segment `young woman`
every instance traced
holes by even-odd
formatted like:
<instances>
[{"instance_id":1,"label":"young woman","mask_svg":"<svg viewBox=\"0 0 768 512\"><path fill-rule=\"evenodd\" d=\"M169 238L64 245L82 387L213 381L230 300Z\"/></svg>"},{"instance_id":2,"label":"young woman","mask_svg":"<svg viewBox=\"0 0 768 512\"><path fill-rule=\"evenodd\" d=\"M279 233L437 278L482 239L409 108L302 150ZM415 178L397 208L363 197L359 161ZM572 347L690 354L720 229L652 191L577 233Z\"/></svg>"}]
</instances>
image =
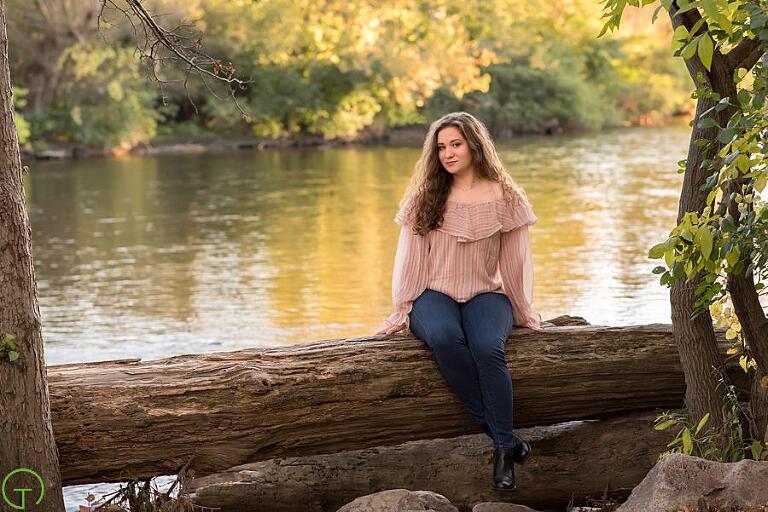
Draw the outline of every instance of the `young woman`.
<instances>
[{"instance_id":1,"label":"young woman","mask_svg":"<svg viewBox=\"0 0 768 512\"><path fill-rule=\"evenodd\" d=\"M410 332L432 349L439 368L450 387L457 393L466 409L492 438L494 443L493 488L502 491L514 490L514 463L524 463L531 453L530 444L514 435L512 428L512 384L506 362L505 343L513 325L540 330L541 316L532 310L533 275L528 226L537 220L524 192L505 171L486 127L469 113L459 112L446 115L431 125L411 182L394 220L402 226L394 266L392 290L394 311L377 334L390 335L400 331Z\"/></svg>"}]
</instances>

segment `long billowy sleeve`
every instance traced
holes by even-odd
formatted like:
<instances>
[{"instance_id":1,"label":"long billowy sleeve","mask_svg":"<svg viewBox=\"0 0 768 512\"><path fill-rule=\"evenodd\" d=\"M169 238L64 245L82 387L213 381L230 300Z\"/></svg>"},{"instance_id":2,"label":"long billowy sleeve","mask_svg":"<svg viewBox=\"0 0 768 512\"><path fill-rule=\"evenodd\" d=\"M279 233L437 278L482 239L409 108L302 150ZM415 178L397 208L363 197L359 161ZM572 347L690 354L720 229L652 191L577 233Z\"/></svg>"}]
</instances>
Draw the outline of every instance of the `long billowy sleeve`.
<instances>
[{"instance_id":1,"label":"long billowy sleeve","mask_svg":"<svg viewBox=\"0 0 768 512\"><path fill-rule=\"evenodd\" d=\"M392 299L395 312L385 320L385 328L397 328L389 331L394 332L402 330L409 331L410 327L409 316L414 300L426 289L428 281L428 264L429 244L426 236L422 236L414 233L410 225L402 225L395 260L392 279Z\"/></svg>"},{"instance_id":2,"label":"long billowy sleeve","mask_svg":"<svg viewBox=\"0 0 768 512\"><path fill-rule=\"evenodd\" d=\"M533 297L533 267L529 237L528 225L524 225L515 229L501 234L501 244L499 260L499 268L504 290L512 303L514 325L536 329L541 327L541 316L532 309Z\"/></svg>"}]
</instances>

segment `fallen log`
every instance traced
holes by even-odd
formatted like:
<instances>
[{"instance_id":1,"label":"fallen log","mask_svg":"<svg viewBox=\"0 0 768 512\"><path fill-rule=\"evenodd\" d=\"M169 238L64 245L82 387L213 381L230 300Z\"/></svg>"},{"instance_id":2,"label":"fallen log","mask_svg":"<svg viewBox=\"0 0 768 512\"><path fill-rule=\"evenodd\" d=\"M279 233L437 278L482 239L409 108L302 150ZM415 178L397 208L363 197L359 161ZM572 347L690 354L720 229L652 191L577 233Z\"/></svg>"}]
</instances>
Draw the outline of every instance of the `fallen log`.
<instances>
[{"instance_id":1,"label":"fallen log","mask_svg":"<svg viewBox=\"0 0 768 512\"><path fill-rule=\"evenodd\" d=\"M430 352L421 341L406 337L383 338L378 337L329 341L286 347L183 356L148 361L132 360L62 365L48 368L53 424L65 484L127 480L174 473L186 464L200 476L242 464L284 456L320 454L480 432L441 377ZM656 407L676 408L683 404L684 381L669 324L626 327L556 326L538 332L515 328L509 337L507 353L515 390L515 425L522 427L601 417Z\"/></svg>"},{"instance_id":2,"label":"fallen log","mask_svg":"<svg viewBox=\"0 0 768 512\"><path fill-rule=\"evenodd\" d=\"M588 498L599 499L607 492L613 497L626 497L653 466L674 433L654 431L653 423L656 413L652 411L631 414L608 420L570 423L522 430L517 432L532 442L535 454L525 466L516 466L517 491L510 496L490 490L492 447L491 439L484 435L410 442L399 445L314 456L283 458L237 466L226 471L190 481L187 488L193 503L226 512L320 512L333 511L358 497L389 489L427 490L442 494L461 510L468 511L478 502L508 500L538 509L553 508L564 510L567 503L584 504Z\"/></svg>"}]
</instances>

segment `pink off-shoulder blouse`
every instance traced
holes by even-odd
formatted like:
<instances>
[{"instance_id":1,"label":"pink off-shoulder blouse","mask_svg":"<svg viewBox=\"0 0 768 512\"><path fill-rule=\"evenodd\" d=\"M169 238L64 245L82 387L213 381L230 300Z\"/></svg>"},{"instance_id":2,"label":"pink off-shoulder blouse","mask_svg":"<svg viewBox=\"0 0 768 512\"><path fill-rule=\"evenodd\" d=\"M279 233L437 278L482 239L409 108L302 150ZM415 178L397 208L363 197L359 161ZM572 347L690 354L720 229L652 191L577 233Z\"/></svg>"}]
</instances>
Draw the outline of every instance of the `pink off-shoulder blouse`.
<instances>
[{"instance_id":1,"label":"pink off-shoulder blouse","mask_svg":"<svg viewBox=\"0 0 768 512\"><path fill-rule=\"evenodd\" d=\"M533 295L533 271L528 226L538 222L530 204L522 194L513 190L511 197L503 197L501 187L489 187L489 200L470 203L446 201L442 226L421 236L413 232L413 204L409 197L395 217L395 221L402 226L398 243L392 279L392 297L394 312L385 322L385 327L410 332L409 316L413 302L427 288L442 292L460 303L467 302L477 294L488 292L507 294L512 304L514 325L539 329L542 317L532 309Z\"/></svg>"}]
</instances>

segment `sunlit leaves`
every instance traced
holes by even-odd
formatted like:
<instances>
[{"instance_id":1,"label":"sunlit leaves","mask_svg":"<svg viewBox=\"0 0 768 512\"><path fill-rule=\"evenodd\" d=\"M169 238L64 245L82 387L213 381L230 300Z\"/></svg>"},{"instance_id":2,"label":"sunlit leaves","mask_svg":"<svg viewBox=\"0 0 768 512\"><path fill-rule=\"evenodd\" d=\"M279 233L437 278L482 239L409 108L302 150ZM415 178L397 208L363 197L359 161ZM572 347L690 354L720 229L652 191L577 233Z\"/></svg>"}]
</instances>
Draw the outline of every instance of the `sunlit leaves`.
<instances>
[{"instance_id":1,"label":"sunlit leaves","mask_svg":"<svg viewBox=\"0 0 768 512\"><path fill-rule=\"evenodd\" d=\"M9 334L0 334L0 361L6 359L10 362L18 361L19 355L18 349L16 344L17 340L15 335Z\"/></svg>"},{"instance_id":2,"label":"sunlit leaves","mask_svg":"<svg viewBox=\"0 0 768 512\"><path fill-rule=\"evenodd\" d=\"M708 34L704 34L699 38L697 47L698 55L702 63L708 71L711 69L712 60L713 56L714 46L713 42L711 38Z\"/></svg>"},{"instance_id":3,"label":"sunlit leaves","mask_svg":"<svg viewBox=\"0 0 768 512\"><path fill-rule=\"evenodd\" d=\"M694 238L697 246L698 246L703 258L708 260L712 251L712 247L713 241L712 236L712 232L708 225L704 225L700 226L696 233Z\"/></svg>"}]
</instances>

